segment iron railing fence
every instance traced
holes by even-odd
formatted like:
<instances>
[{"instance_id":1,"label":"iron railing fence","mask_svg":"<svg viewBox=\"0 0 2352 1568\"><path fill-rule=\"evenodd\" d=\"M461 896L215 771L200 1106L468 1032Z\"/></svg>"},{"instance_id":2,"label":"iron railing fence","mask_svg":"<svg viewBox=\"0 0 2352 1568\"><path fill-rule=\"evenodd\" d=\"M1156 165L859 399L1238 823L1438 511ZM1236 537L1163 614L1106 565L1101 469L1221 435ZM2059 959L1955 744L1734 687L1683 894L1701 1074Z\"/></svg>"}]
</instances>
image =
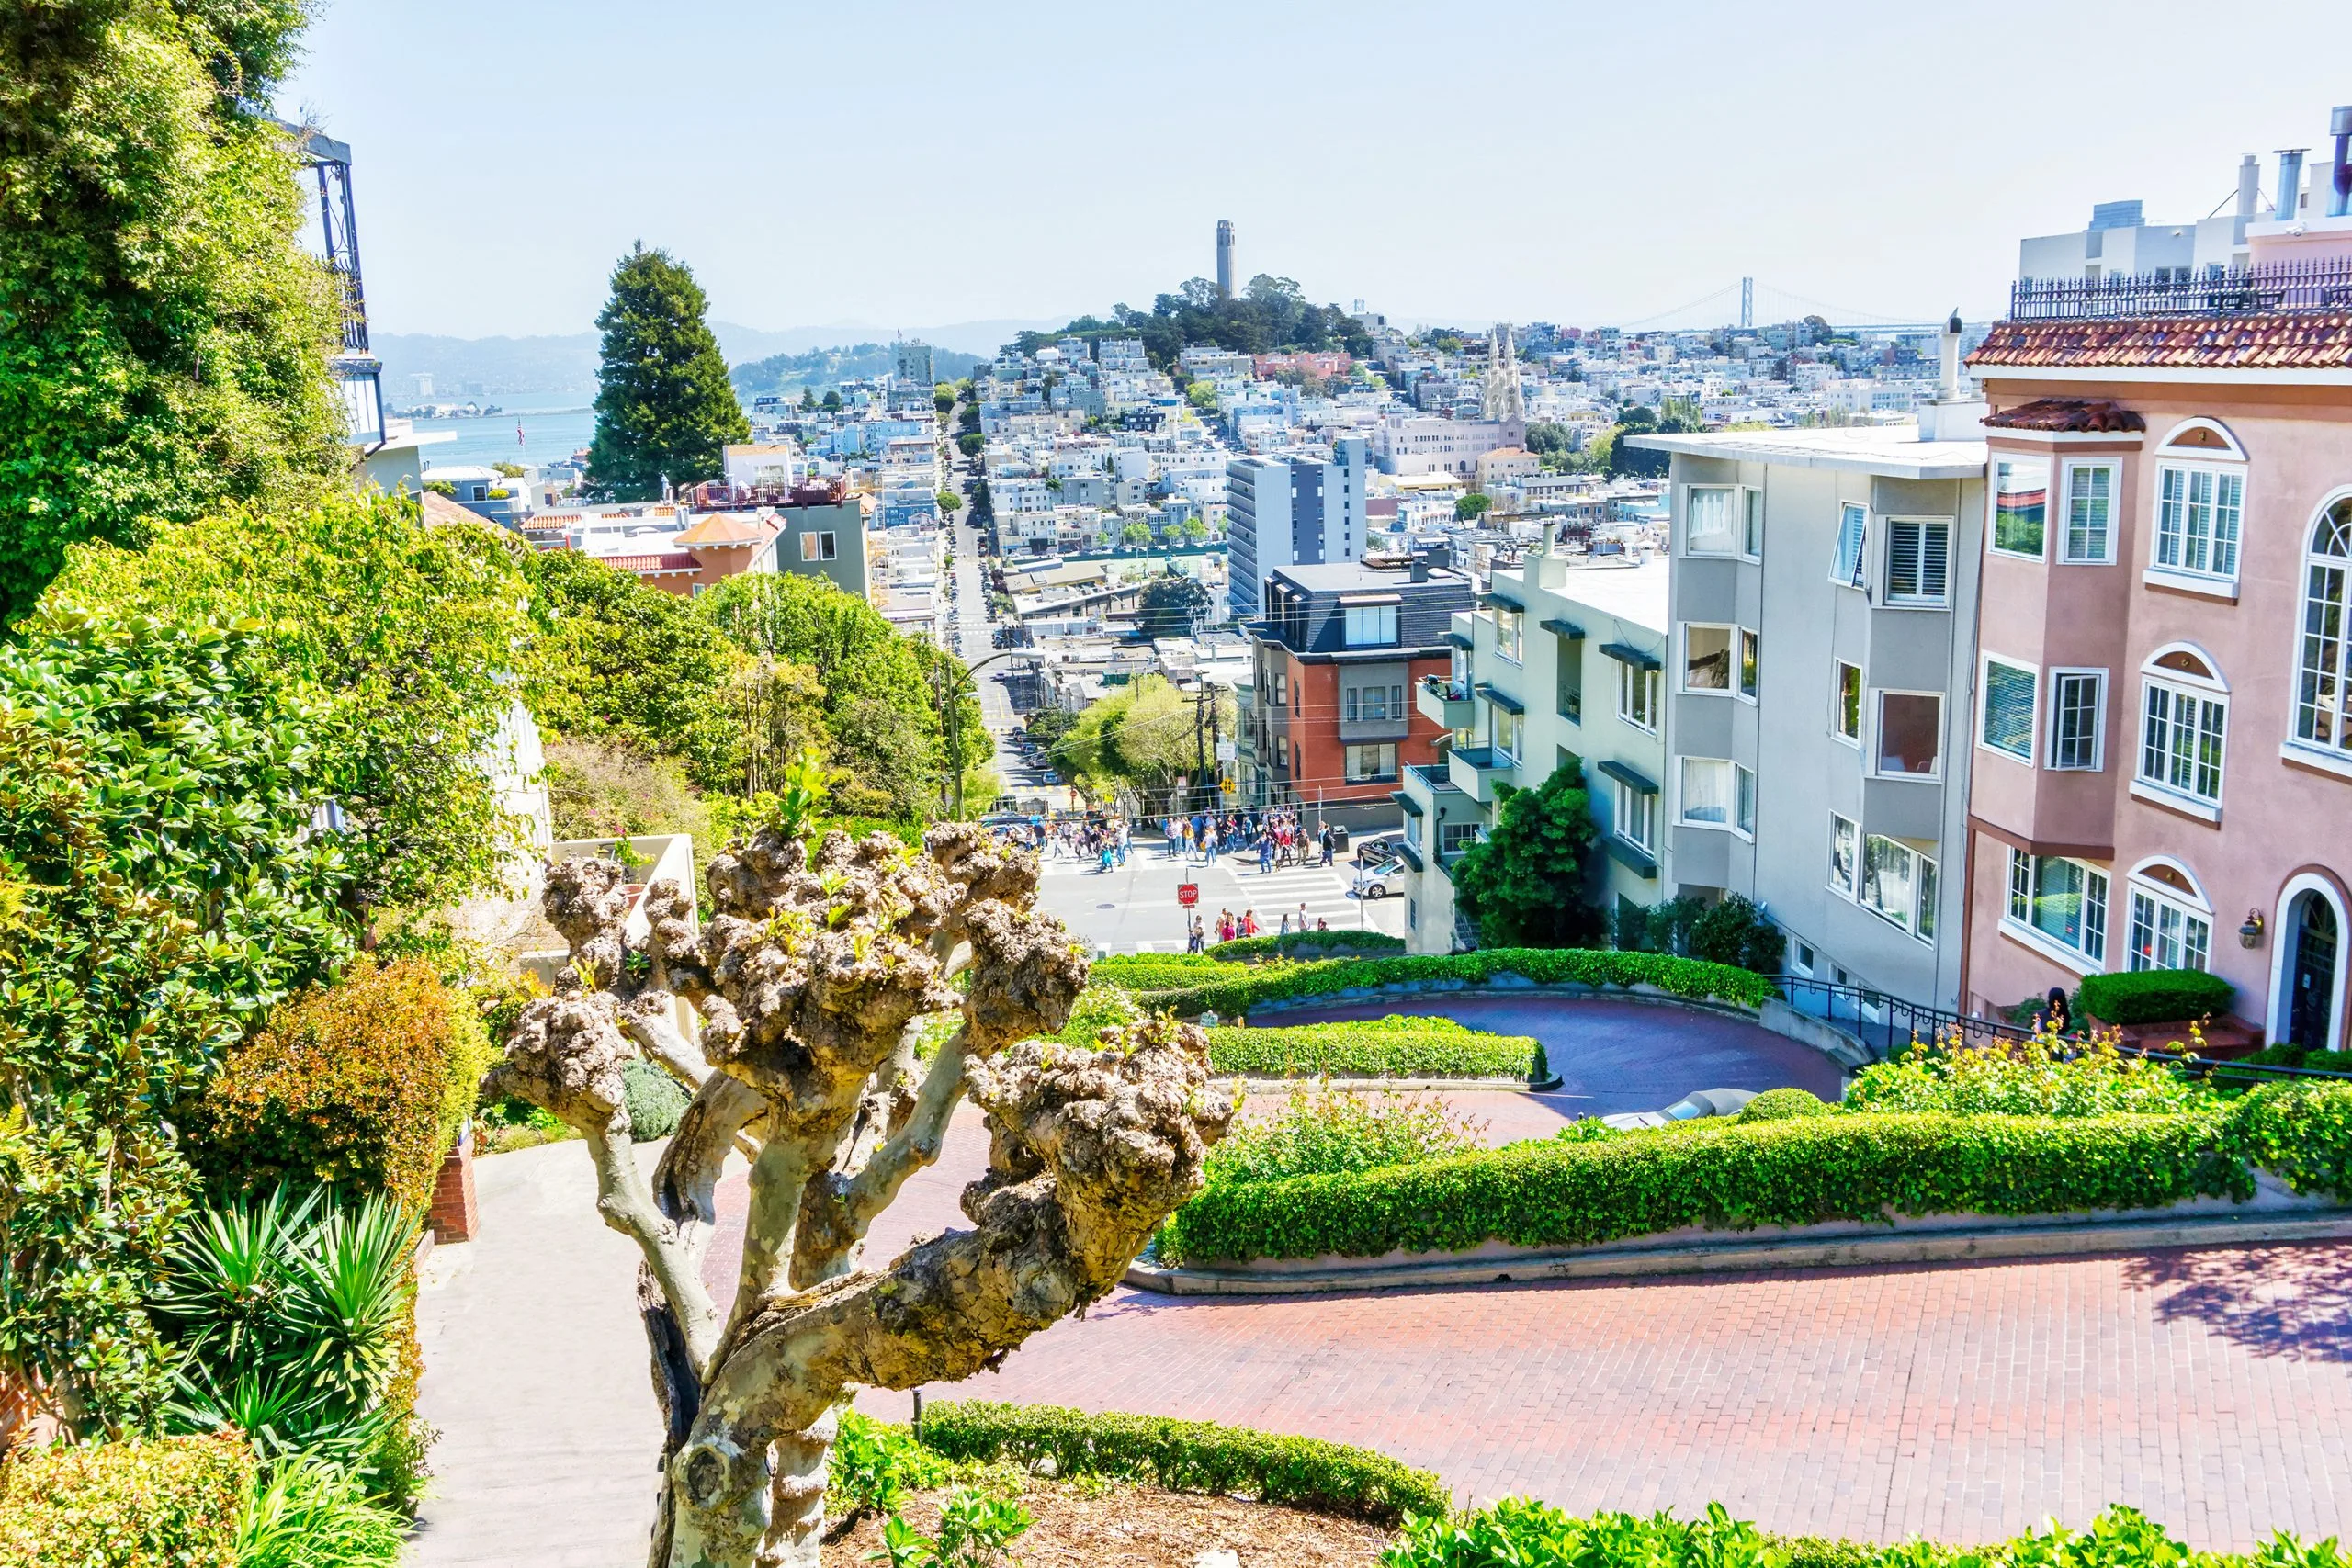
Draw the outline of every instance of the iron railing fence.
<instances>
[{"instance_id":1,"label":"iron railing fence","mask_svg":"<svg viewBox=\"0 0 2352 1568\"><path fill-rule=\"evenodd\" d=\"M2008 318L2017 321L2107 320L2143 317L2192 317L2352 310L2352 257L2331 257L2303 261L2266 263L2250 268L2194 273L2187 268L2096 278L2026 279L2013 283Z\"/></svg>"},{"instance_id":2,"label":"iron railing fence","mask_svg":"<svg viewBox=\"0 0 2352 1568\"><path fill-rule=\"evenodd\" d=\"M1776 981L1783 998L1800 1012L1826 1021L1854 1037L1875 1062L1893 1059L1917 1043L1949 1042L1956 1032L1964 1045L1976 1048L2031 1040L2031 1030L1995 1021L1974 1018L1866 988L1784 975ZM2352 1073L2273 1064L2219 1060L2139 1045L2120 1044L2120 1054L2168 1064L2185 1072L2240 1083L2296 1079L2352 1082Z\"/></svg>"}]
</instances>

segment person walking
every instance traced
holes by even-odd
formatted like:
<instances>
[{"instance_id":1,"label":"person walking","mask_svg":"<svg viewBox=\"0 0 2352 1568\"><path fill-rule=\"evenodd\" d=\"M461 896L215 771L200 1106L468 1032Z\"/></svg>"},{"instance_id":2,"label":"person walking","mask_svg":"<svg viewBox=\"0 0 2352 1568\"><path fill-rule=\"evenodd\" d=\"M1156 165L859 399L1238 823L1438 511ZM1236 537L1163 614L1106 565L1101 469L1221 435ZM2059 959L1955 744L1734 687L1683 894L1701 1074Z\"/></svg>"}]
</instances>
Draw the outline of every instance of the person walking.
<instances>
[{"instance_id":1,"label":"person walking","mask_svg":"<svg viewBox=\"0 0 2352 1568\"><path fill-rule=\"evenodd\" d=\"M1322 867L1329 868L1333 864L1334 846L1334 836L1328 824L1322 830L1320 836L1320 863Z\"/></svg>"},{"instance_id":2,"label":"person walking","mask_svg":"<svg viewBox=\"0 0 2352 1568\"><path fill-rule=\"evenodd\" d=\"M1273 835L1270 829L1259 840L1259 854L1261 874L1271 874L1275 856L1276 846Z\"/></svg>"},{"instance_id":3,"label":"person walking","mask_svg":"<svg viewBox=\"0 0 2352 1568\"><path fill-rule=\"evenodd\" d=\"M1253 909L1245 908L1241 921L1240 931L1243 938L1254 937L1259 931L1259 926Z\"/></svg>"},{"instance_id":4,"label":"person walking","mask_svg":"<svg viewBox=\"0 0 2352 1568\"><path fill-rule=\"evenodd\" d=\"M1278 937L1287 937L1291 931L1291 918L1286 910L1280 918L1278 931Z\"/></svg>"}]
</instances>

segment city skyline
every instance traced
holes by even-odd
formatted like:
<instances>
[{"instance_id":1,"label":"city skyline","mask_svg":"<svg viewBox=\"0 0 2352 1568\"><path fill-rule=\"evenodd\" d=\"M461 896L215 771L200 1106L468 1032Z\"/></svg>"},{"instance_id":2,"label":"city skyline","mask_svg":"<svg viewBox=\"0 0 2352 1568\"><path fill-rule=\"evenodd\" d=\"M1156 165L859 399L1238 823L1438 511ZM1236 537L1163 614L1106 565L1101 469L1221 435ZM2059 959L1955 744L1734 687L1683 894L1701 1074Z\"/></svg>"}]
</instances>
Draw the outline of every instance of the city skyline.
<instances>
[{"instance_id":1,"label":"city skyline","mask_svg":"<svg viewBox=\"0 0 2352 1568\"><path fill-rule=\"evenodd\" d=\"M1240 280L1263 271L1295 278L1313 300L1366 301L1397 320L1637 321L1750 276L1779 288L1874 315L1984 314L1998 306L2022 236L2081 227L2094 201L2141 197L2152 218L2192 220L2229 198L2240 153L2323 142L2328 105L2352 95L2322 50L2274 51L2262 70L2202 73L2194 95L2150 91L2179 68L2178 32L2153 15L2118 30L2093 15L2001 7L1969 23L1851 6L1811 7L1804 19L1712 5L1666 18L1500 6L1471 35L1396 6L1194 12L1181 30L1143 17L1033 6L1010 20L918 4L768 15L731 5L670 16L521 0L463 8L432 0L399 10L328 6L277 105L353 144L375 320L386 330L469 336L577 333L594 319L614 260L640 237L693 265L718 318L770 328L1064 318L1215 276L1215 222L1238 224ZM2326 25L2316 5L2255 6L2242 32L2293 39ZM1013 105L1004 88L1029 80L1053 90ZM713 73L724 62L752 62L741 80Z\"/></svg>"}]
</instances>

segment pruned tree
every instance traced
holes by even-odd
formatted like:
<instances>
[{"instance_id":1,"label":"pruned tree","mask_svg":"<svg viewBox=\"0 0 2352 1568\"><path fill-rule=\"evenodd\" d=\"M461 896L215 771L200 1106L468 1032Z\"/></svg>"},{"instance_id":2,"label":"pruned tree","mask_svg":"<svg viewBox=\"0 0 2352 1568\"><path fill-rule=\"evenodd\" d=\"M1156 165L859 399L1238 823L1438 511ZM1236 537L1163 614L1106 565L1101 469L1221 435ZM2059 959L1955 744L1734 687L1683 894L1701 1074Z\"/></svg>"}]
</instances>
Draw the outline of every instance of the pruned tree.
<instances>
[{"instance_id":1,"label":"pruned tree","mask_svg":"<svg viewBox=\"0 0 2352 1568\"><path fill-rule=\"evenodd\" d=\"M530 1100L582 1132L598 1176L600 1213L643 1252L638 1292L666 1428L662 1498L650 1562L685 1568L781 1568L819 1562L835 1408L858 1386L902 1389L967 1376L1108 1292L1161 1220L1203 1185L1202 1160L1233 1113L1208 1078L1204 1035L1165 1018L1105 1032L1093 1051L1037 1038L1060 1030L1086 977L1086 962L1058 921L1035 910L1036 863L967 822L933 828L922 850L833 832L814 847L788 827L768 827L714 858L706 874L713 918L698 930L687 891L665 882L647 894L648 932L630 938L622 866L595 859L550 866L545 908L570 950L553 993L526 1008L485 1089ZM984 1109L992 1144L987 1174L962 1195L972 1226L918 1244L879 1270L862 1266L861 1243L909 1179L937 1158L956 1104L967 1096ZM649 1181L634 1155L622 1087L623 1064L642 1054L694 1087L695 1097ZM732 1309L724 1312L700 1275L721 1168L739 1146L750 1156L748 1222ZM956 1022L926 1064L917 1053L926 1022L947 1012ZM692 1036L677 1025L681 999L700 1018Z\"/></svg>"}]
</instances>

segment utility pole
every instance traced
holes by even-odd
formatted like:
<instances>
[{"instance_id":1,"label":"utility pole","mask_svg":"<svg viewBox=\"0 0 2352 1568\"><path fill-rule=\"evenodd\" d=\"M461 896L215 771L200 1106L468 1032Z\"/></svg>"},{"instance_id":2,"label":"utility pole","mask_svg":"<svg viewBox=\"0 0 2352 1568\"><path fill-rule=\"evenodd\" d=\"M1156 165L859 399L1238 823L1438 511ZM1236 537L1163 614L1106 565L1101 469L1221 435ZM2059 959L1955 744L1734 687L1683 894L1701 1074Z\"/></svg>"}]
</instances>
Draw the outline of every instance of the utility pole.
<instances>
[{"instance_id":1,"label":"utility pole","mask_svg":"<svg viewBox=\"0 0 2352 1568\"><path fill-rule=\"evenodd\" d=\"M1222 765L1218 728L1218 710L1214 689L1209 688L1209 726L1210 755L1216 761L1216 775L1204 809L1214 812L1222 807Z\"/></svg>"},{"instance_id":2,"label":"utility pole","mask_svg":"<svg viewBox=\"0 0 2352 1568\"><path fill-rule=\"evenodd\" d=\"M1204 704L1214 714L1213 686L1204 679L1195 701L1195 767L1193 774L1193 787L1197 807L1198 792L1205 785L1206 754L1204 744Z\"/></svg>"}]
</instances>

